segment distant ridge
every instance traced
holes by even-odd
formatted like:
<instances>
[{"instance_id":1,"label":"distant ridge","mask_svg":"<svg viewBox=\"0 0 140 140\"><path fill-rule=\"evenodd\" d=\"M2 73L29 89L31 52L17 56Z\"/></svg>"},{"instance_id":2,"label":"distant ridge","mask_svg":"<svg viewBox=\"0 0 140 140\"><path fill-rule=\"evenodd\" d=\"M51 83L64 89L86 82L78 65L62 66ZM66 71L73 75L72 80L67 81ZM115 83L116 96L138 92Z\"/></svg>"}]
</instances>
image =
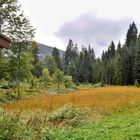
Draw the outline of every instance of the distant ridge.
<instances>
[{"instance_id":1,"label":"distant ridge","mask_svg":"<svg viewBox=\"0 0 140 140\"><path fill-rule=\"evenodd\" d=\"M43 60L47 55L51 55L54 47L48 46L44 44L40 43L37 42L37 45L39 50L39 54L38 57L39 55L39 60ZM64 53L64 51L63 51L59 49L58 49L61 57Z\"/></svg>"}]
</instances>

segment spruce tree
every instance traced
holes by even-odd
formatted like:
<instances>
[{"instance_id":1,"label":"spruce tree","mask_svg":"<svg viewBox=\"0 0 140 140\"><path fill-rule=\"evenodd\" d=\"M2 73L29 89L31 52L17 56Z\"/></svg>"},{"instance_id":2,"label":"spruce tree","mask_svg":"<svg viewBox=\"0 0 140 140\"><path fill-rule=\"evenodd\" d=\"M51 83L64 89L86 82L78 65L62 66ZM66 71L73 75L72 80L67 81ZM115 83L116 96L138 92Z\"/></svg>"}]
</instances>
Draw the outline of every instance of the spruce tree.
<instances>
[{"instance_id":1,"label":"spruce tree","mask_svg":"<svg viewBox=\"0 0 140 140\"><path fill-rule=\"evenodd\" d=\"M32 74L38 77L39 77L38 68L37 64L39 63L39 58L38 53L39 55L39 50L36 42L34 41L32 41L31 44L32 53L33 59L32 63L33 65Z\"/></svg>"},{"instance_id":2,"label":"spruce tree","mask_svg":"<svg viewBox=\"0 0 140 140\"><path fill-rule=\"evenodd\" d=\"M121 42L119 40L117 47L117 51L115 52L119 54L122 55L121 48Z\"/></svg>"},{"instance_id":3,"label":"spruce tree","mask_svg":"<svg viewBox=\"0 0 140 140\"><path fill-rule=\"evenodd\" d=\"M52 55L57 65L57 69L58 68L62 70L62 65L60 56L59 51L56 47L54 47L52 53Z\"/></svg>"},{"instance_id":4,"label":"spruce tree","mask_svg":"<svg viewBox=\"0 0 140 140\"><path fill-rule=\"evenodd\" d=\"M113 41L112 41L108 49L108 51L109 59L114 58L115 54L115 45Z\"/></svg>"},{"instance_id":5,"label":"spruce tree","mask_svg":"<svg viewBox=\"0 0 140 140\"><path fill-rule=\"evenodd\" d=\"M123 85L123 67L122 58L119 52L119 50L115 56L114 63L114 75L113 80L114 78L114 84L119 85Z\"/></svg>"},{"instance_id":6,"label":"spruce tree","mask_svg":"<svg viewBox=\"0 0 140 140\"><path fill-rule=\"evenodd\" d=\"M72 53L73 47L74 45L72 40L70 39L69 38L69 42L66 49L65 56L65 67L67 67L68 66L70 62L72 57Z\"/></svg>"},{"instance_id":7,"label":"spruce tree","mask_svg":"<svg viewBox=\"0 0 140 140\"><path fill-rule=\"evenodd\" d=\"M138 31L136 26L134 22L132 24L131 23L127 32L125 46L124 44L123 51L124 51L123 56L124 60L123 58L124 70L124 80L126 85L130 85L134 84L134 65L135 49L135 45L137 37L137 35Z\"/></svg>"},{"instance_id":8,"label":"spruce tree","mask_svg":"<svg viewBox=\"0 0 140 140\"><path fill-rule=\"evenodd\" d=\"M133 23L129 25L129 28L127 32L126 39L126 46L129 47L133 44L135 44L137 38L138 30L135 23L133 21Z\"/></svg>"},{"instance_id":9,"label":"spruce tree","mask_svg":"<svg viewBox=\"0 0 140 140\"><path fill-rule=\"evenodd\" d=\"M2 33L6 35L10 38L12 42L11 49L12 54L10 58L9 66L8 68L10 69L9 72L15 71L13 72L15 73L11 74L11 79L17 80L18 94L20 98L20 83L22 79L26 78L27 75L26 74L30 74L31 58L27 59L28 53L28 47L30 44L30 42L34 35L34 30L30 23L29 19L26 17L21 9L21 5L19 4L17 0L1 0L0 3L0 33ZM24 73L25 71L25 74L22 74ZM16 74L16 78L15 76Z\"/></svg>"},{"instance_id":10,"label":"spruce tree","mask_svg":"<svg viewBox=\"0 0 140 140\"><path fill-rule=\"evenodd\" d=\"M37 44L35 41L32 41L31 43L32 47L31 45L32 49L33 60L34 58L33 62L33 65L36 65L39 61L39 56L38 58L39 50Z\"/></svg>"},{"instance_id":11,"label":"spruce tree","mask_svg":"<svg viewBox=\"0 0 140 140\"><path fill-rule=\"evenodd\" d=\"M137 80L140 85L140 34L137 40L136 47L135 59L134 72L134 76L135 82Z\"/></svg>"}]
</instances>

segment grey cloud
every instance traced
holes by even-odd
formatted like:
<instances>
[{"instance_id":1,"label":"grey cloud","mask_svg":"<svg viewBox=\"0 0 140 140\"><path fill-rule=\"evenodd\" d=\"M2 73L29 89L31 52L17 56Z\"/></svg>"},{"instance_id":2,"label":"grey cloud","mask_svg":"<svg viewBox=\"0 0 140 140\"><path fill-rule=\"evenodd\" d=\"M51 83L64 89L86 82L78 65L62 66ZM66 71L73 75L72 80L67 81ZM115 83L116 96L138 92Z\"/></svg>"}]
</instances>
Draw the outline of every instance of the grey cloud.
<instances>
[{"instance_id":1,"label":"grey cloud","mask_svg":"<svg viewBox=\"0 0 140 140\"><path fill-rule=\"evenodd\" d=\"M109 43L113 40L118 40L122 38L126 33L126 31L130 22L131 21L127 18L125 18L118 20L116 20L104 18L99 18L93 15L89 14L86 14L81 16L74 21L63 24L60 28L58 32L55 33L56 36L61 38L64 42L68 41L69 38L71 38L79 44L89 44L93 45L94 48L97 53L101 53L101 49L102 50L109 45Z\"/></svg>"}]
</instances>

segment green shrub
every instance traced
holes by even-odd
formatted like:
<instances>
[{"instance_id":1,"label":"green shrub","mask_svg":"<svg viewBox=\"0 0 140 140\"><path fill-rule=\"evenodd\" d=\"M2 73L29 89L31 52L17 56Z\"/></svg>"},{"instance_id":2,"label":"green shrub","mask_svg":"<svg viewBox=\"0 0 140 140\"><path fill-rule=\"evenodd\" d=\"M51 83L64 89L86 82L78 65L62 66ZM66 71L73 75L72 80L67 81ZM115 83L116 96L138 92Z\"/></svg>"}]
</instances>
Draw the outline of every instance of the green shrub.
<instances>
[{"instance_id":1,"label":"green shrub","mask_svg":"<svg viewBox=\"0 0 140 140\"><path fill-rule=\"evenodd\" d=\"M103 82L99 82L95 84L94 83L93 87L104 87L104 86Z\"/></svg>"},{"instance_id":2,"label":"green shrub","mask_svg":"<svg viewBox=\"0 0 140 140\"><path fill-rule=\"evenodd\" d=\"M39 79L35 77L31 78L31 80L29 82L31 86L29 87L31 88L35 87L35 85L36 87L39 81Z\"/></svg>"},{"instance_id":3,"label":"green shrub","mask_svg":"<svg viewBox=\"0 0 140 140\"><path fill-rule=\"evenodd\" d=\"M52 76L51 78L50 73L48 69L49 68L44 68L42 71L42 77L40 77L40 81L44 83L45 86L50 85L50 84L52 81Z\"/></svg>"},{"instance_id":4,"label":"green shrub","mask_svg":"<svg viewBox=\"0 0 140 140\"><path fill-rule=\"evenodd\" d=\"M137 88L138 87L140 86L138 80L137 81L136 79L134 84Z\"/></svg>"},{"instance_id":5,"label":"green shrub","mask_svg":"<svg viewBox=\"0 0 140 140\"><path fill-rule=\"evenodd\" d=\"M72 76L65 76L64 79L64 84L66 89L71 88L73 87Z\"/></svg>"},{"instance_id":6,"label":"green shrub","mask_svg":"<svg viewBox=\"0 0 140 140\"><path fill-rule=\"evenodd\" d=\"M24 82L20 82L20 87L25 89L29 89L31 86L31 84L29 82L25 81Z\"/></svg>"},{"instance_id":7,"label":"green shrub","mask_svg":"<svg viewBox=\"0 0 140 140\"><path fill-rule=\"evenodd\" d=\"M16 135L16 134L19 130L20 127L19 122L20 115L19 113L12 115L6 114L6 113L1 107L0 112L0 140L8 140L15 139Z\"/></svg>"},{"instance_id":8,"label":"green shrub","mask_svg":"<svg viewBox=\"0 0 140 140\"><path fill-rule=\"evenodd\" d=\"M3 80L0 81L0 88L4 89L15 88L16 86L15 82L7 81L3 79Z\"/></svg>"},{"instance_id":9,"label":"green shrub","mask_svg":"<svg viewBox=\"0 0 140 140\"><path fill-rule=\"evenodd\" d=\"M0 140L21 140L32 139L37 136L35 135L38 131L37 130L39 129L36 129L38 126L35 128L31 127L33 126L28 126L25 121L26 120L22 120L25 118L21 118L21 116L20 112L15 112L11 114L7 113L4 109L0 108ZM39 135L38 133L38 135L37 138Z\"/></svg>"},{"instance_id":10,"label":"green shrub","mask_svg":"<svg viewBox=\"0 0 140 140\"><path fill-rule=\"evenodd\" d=\"M80 82L78 81L76 81L75 84L76 86L80 86Z\"/></svg>"},{"instance_id":11,"label":"green shrub","mask_svg":"<svg viewBox=\"0 0 140 140\"><path fill-rule=\"evenodd\" d=\"M48 117L48 122L58 125L62 125L63 127L63 125L66 126L64 125L69 126L76 126L80 125L83 121L84 120L84 116L82 110L79 108L71 104L68 104L63 107L51 113L50 114Z\"/></svg>"},{"instance_id":12,"label":"green shrub","mask_svg":"<svg viewBox=\"0 0 140 140\"><path fill-rule=\"evenodd\" d=\"M18 99L18 96L13 93L5 92L7 93L2 94L0 97L0 102L4 102L16 100Z\"/></svg>"}]
</instances>

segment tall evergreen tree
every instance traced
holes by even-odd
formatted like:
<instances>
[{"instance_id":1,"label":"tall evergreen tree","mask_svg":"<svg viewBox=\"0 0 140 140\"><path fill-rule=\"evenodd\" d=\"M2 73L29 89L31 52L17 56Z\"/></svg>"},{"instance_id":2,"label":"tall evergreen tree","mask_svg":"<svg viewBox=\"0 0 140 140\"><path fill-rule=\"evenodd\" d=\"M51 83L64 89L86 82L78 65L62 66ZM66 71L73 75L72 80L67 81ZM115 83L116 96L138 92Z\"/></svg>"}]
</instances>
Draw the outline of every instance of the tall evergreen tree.
<instances>
[{"instance_id":1,"label":"tall evergreen tree","mask_svg":"<svg viewBox=\"0 0 140 140\"><path fill-rule=\"evenodd\" d=\"M114 84L119 85L123 85L123 67L122 58L119 51L118 51L115 56L114 63L114 75L113 80L114 78Z\"/></svg>"},{"instance_id":2,"label":"tall evergreen tree","mask_svg":"<svg viewBox=\"0 0 140 140\"><path fill-rule=\"evenodd\" d=\"M33 65L36 65L39 61L39 56L38 58L39 50L37 44L35 41L32 41L31 43L32 47L31 45L32 49L33 60L34 58L33 62Z\"/></svg>"},{"instance_id":3,"label":"tall evergreen tree","mask_svg":"<svg viewBox=\"0 0 140 140\"><path fill-rule=\"evenodd\" d=\"M67 73L67 68L72 58L72 53L73 47L74 45L72 40L70 39L69 38L69 42L66 49L65 55L65 59L64 72Z\"/></svg>"},{"instance_id":4,"label":"tall evergreen tree","mask_svg":"<svg viewBox=\"0 0 140 140\"><path fill-rule=\"evenodd\" d=\"M139 85L140 83L140 34L137 40L136 47L135 59L134 72L134 79L138 81Z\"/></svg>"},{"instance_id":5,"label":"tall evergreen tree","mask_svg":"<svg viewBox=\"0 0 140 140\"><path fill-rule=\"evenodd\" d=\"M117 46L117 50L116 53L122 55L121 48L121 42L119 41Z\"/></svg>"},{"instance_id":6,"label":"tall evergreen tree","mask_svg":"<svg viewBox=\"0 0 140 140\"><path fill-rule=\"evenodd\" d=\"M109 59L114 58L115 54L115 45L113 41L112 41L108 49L108 51Z\"/></svg>"},{"instance_id":7,"label":"tall evergreen tree","mask_svg":"<svg viewBox=\"0 0 140 140\"><path fill-rule=\"evenodd\" d=\"M97 58L92 66L92 83L96 83L101 82L101 74L102 76L101 69L101 61L99 57L98 60Z\"/></svg>"},{"instance_id":8,"label":"tall evergreen tree","mask_svg":"<svg viewBox=\"0 0 140 140\"><path fill-rule=\"evenodd\" d=\"M57 65L57 68L61 70L62 70L62 65L60 56L59 51L56 47L54 47L52 53L52 55Z\"/></svg>"},{"instance_id":9,"label":"tall evergreen tree","mask_svg":"<svg viewBox=\"0 0 140 140\"><path fill-rule=\"evenodd\" d=\"M71 52L71 59L67 68L67 74L72 76L74 82L75 80L75 83L78 79L78 62L79 58L77 57L79 57L78 53L78 49L77 44L75 44L72 49Z\"/></svg>"},{"instance_id":10,"label":"tall evergreen tree","mask_svg":"<svg viewBox=\"0 0 140 140\"><path fill-rule=\"evenodd\" d=\"M32 53L33 57L33 62L32 63L33 65L32 74L38 77L39 77L40 73L38 69L39 58L38 53L39 55L39 50L36 42L34 41L32 41L31 44Z\"/></svg>"},{"instance_id":11,"label":"tall evergreen tree","mask_svg":"<svg viewBox=\"0 0 140 140\"><path fill-rule=\"evenodd\" d=\"M123 52L123 56L124 72L124 76L125 84L130 85L128 84L133 84L134 82L134 65L135 49L135 45L137 37L137 35L138 31L136 26L134 22L132 24L131 23L127 32L125 46L124 44L123 50L124 54Z\"/></svg>"},{"instance_id":12,"label":"tall evergreen tree","mask_svg":"<svg viewBox=\"0 0 140 140\"><path fill-rule=\"evenodd\" d=\"M48 69L50 73L50 75L54 74L57 68L57 65L54 59L51 55L47 55L49 56L46 56L42 63L43 63L43 67L45 68L49 68Z\"/></svg>"},{"instance_id":13,"label":"tall evergreen tree","mask_svg":"<svg viewBox=\"0 0 140 140\"><path fill-rule=\"evenodd\" d=\"M21 6L19 5L17 0L1 0L0 3L0 33L6 34L7 36L11 38L12 42L12 45L11 50L13 55L11 55L10 61L9 65L12 66L8 68L13 68L14 72L14 76L16 73L16 77L12 79L16 79L18 88L18 94L20 97L20 82L22 78L23 74L23 70L26 71L26 75L29 71L27 70L30 70L26 67L30 62L29 60L31 59L26 59L26 57L28 54L26 55L28 49L29 43L33 37L34 35L34 31L33 27L30 24L30 22L28 18L24 16L23 12L20 8ZM12 74L11 77L13 76ZM24 59L24 63L23 62ZM13 70L9 70L11 71ZM12 64L14 65L11 65Z\"/></svg>"},{"instance_id":14,"label":"tall evergreen tree","mask_svg":"<svg viewBox=\"0 0 140 140\"><path fill-rule=\"evenodd\" d=\"M126 46L129 47L131 46L129 45L135 44L137 38L138 30L135 23L133 21L133 23L129 25L129 28L127 32L126 39Z\"/></svg>"}]
</instances>

